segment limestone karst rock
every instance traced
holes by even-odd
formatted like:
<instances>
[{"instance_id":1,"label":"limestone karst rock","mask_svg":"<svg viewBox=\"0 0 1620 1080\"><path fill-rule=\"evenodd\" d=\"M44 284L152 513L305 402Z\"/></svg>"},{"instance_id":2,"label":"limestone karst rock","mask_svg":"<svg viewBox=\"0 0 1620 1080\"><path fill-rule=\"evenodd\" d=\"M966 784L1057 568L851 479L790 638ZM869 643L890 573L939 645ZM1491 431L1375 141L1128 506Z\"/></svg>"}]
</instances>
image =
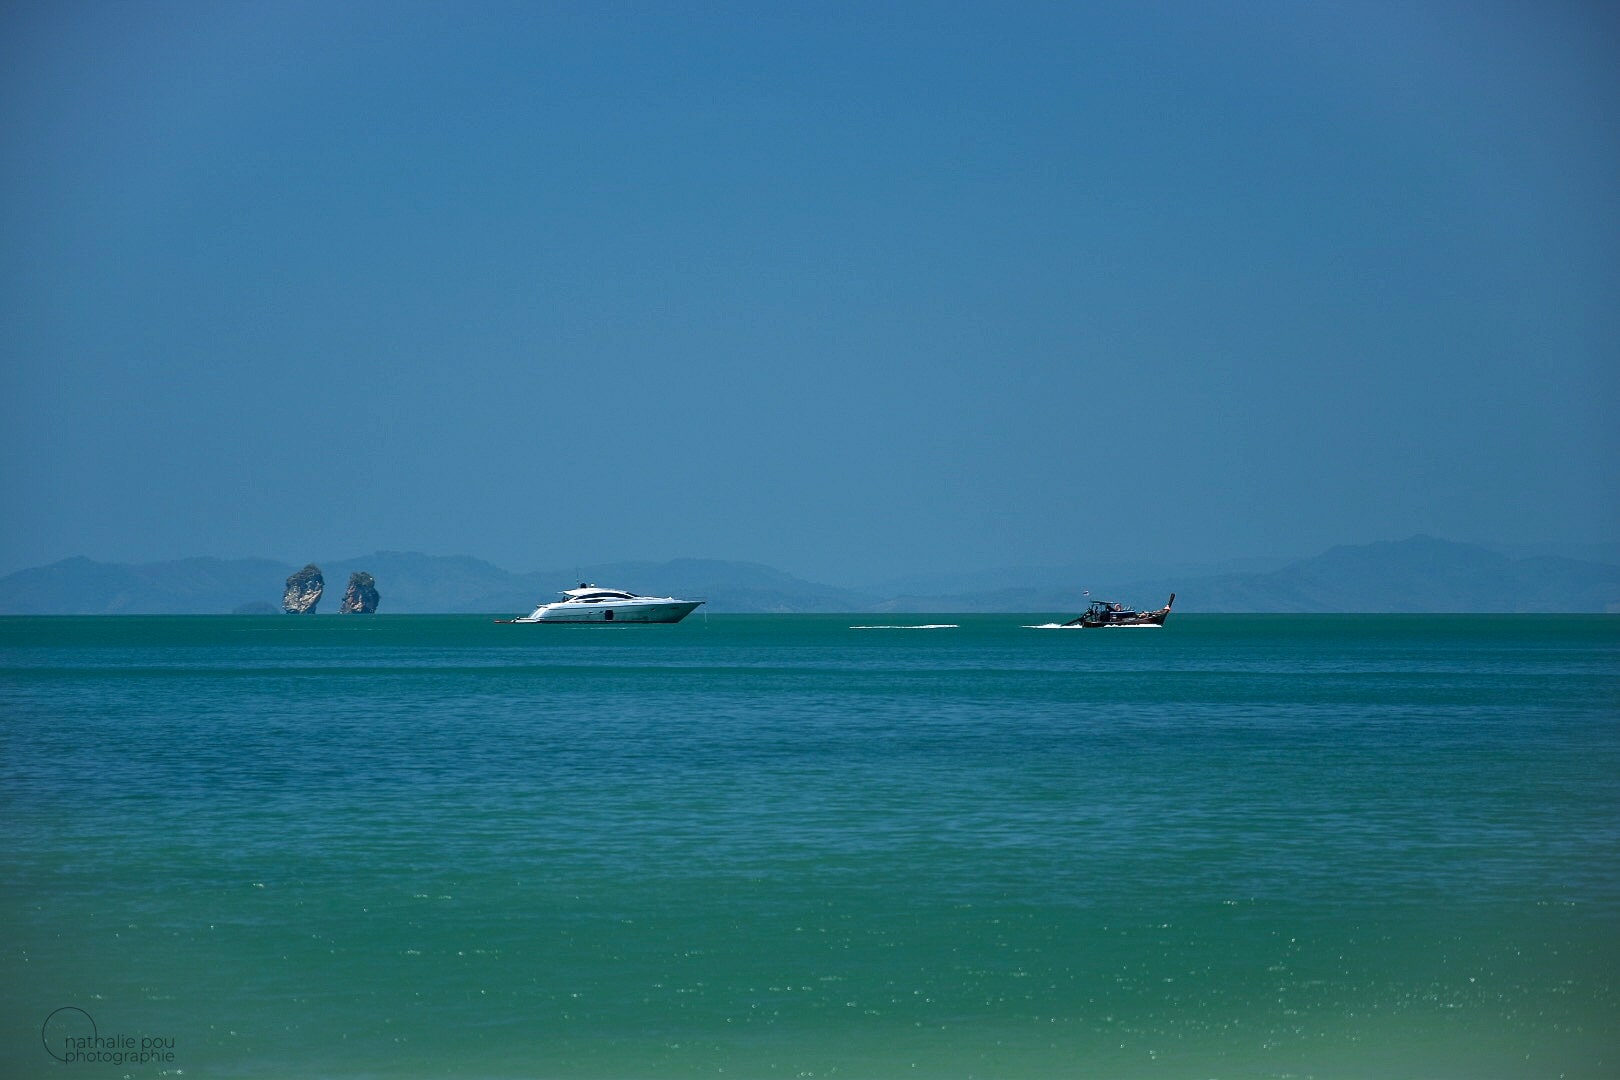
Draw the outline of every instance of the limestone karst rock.
<instances>
[{"instance_id":1,"label":"limestone karst rock","mask_svg":"<svg viewBox=\"0 0 1620 1080\"><path fill-rule=\"evenodd\" d=\"M372 574L362 571L357 571L351 574L339 610L339 614L356 613L368 614L376 611L380 598Z\"/></svg>"},{"instance_id":2,"label":"limestone karst rock","mask_svg":"<svg viewBox=\"0 0 1620 1080\"><path fill-rule=\"evenodd\" d=\"M324 590L324 581L320 569L313 563L307 565L287 578L283 601L283 610L288 613L304 614L313 613Z\"/></svg>"}]
</instances>

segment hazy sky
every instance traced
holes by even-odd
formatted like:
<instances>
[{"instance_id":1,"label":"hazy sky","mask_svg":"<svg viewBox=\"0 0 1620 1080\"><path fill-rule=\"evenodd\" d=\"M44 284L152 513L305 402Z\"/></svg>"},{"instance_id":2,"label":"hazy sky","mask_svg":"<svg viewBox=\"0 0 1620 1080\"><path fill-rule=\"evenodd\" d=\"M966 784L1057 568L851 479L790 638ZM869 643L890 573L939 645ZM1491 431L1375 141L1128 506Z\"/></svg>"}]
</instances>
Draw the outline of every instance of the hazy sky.
<instances>
[{"instance_id":1,"label":"hazy sky","mask_svg":"<svg viewBox=\"0 0 1620 1080\"><path fill-rule=\"evenodd\" d=\"M82 555L116 562L249 554L298 562L388 549L476 555L513 570L687 556L755 560L832 583L988 565L1293 554L1420 533L1491 543L1620 539L1620 5L1578 2L827 4L93 2L10 0L0 10L0 352L4 361L1 571Z\"/></svg>"}]
</instances>

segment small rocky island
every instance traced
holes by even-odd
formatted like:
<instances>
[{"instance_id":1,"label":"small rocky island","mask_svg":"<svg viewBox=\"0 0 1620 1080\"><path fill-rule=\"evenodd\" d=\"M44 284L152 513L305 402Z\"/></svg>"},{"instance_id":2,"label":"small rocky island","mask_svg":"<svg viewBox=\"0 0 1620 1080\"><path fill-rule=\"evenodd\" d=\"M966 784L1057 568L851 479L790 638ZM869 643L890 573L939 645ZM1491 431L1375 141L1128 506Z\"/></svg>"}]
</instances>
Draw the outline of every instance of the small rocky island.
<instances>
[{"instance_id":1,"label":"small rocky island","mask_svg":"<svg viewBox=\"0 0 1620 1080\"><path fill-rule=\"evenodd\" d=\"M283 609L286 613L299 614L313 614L324 590L324 580L320 570L315 564L311 563L289 576L286 580L283 601Z\"/></svg>"},{"instance_id":2,"label":"small rocky island","mask_svg":"<svg viewBox=\"0 0 1620 1080\"><path fill-rule=\"evenodd\" d=\"M357 571L351 574L339 610L340 614L358 613L365 614L375 613L380 599L373 576L369 572Z\"/></svg>"},{"instance_id":3,"label":"small rocky island","mask_svg":"<svg viewBox=\"0 0 1620 1080\"><path fill-rule=\"evenodd\" d=\"M311 562L286 579L282 606L287 614L313 614L324 591L324 577L319 567ZM351 572L339 610L340 614L362 613L368 614L376 612L380 599L374 578L368 571Z\"/></svg>"}]
</instances>

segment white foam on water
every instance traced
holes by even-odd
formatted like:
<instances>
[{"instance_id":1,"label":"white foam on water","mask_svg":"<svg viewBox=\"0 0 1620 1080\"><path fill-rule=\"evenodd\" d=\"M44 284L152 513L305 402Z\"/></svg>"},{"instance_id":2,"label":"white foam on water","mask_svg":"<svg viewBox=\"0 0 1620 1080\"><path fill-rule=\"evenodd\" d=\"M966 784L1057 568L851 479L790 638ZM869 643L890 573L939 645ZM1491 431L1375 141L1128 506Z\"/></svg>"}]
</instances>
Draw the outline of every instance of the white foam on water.
<instances>
[{"instance_id":1,"label":"white foam on water","mask_svg":"<svg viewBox=\"0 0 1620 1080\"><path fill-rule=\"evenodd\" d=\"M859 630L919 629L923 630L959 628L959 624L905 624L903 625L867 625L851 626L850 629Z\"/></svg>"}]
</instances>

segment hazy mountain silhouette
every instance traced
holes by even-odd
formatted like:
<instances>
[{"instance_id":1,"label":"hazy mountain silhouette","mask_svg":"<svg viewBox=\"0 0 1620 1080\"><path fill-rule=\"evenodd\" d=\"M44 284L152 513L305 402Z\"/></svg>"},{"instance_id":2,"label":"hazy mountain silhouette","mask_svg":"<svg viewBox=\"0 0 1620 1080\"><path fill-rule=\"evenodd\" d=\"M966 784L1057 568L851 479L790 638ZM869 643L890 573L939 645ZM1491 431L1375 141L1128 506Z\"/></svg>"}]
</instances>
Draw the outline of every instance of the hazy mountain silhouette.
<instances>
[{"instance_id":1,"label":"hazy mountain silhouette","mask_svg":"<svg viewBox=\"0 0 1620 1080\"><path fill-rule=\"evenodd\" d=\"M357 557L317 560L328 582L344 582L354 570L372 573L381 596L379 613L522 613L583 580L648 593L706 598L708 612L999 612L1072 614L1085 607L1087 593L1157 607L1174 590L1179 612L1620 612L1620 563L1542 554L1518 557L1475 545L1418 536L1404 541L1335 547L1315 557L1256 572L1085 579L1083 566L1061 571L1070 581L1056 581L1057 571L965 573L960 579L982 586L951 591L948 579L935 579L938 590L891 593L879 588L851 589L805 581L781 570L756 563L700 559L607 564L515 574L477 558L387 551ZM135 565L101 563L80 557L0 577L0 614L179 614L277 610L285 578L300 566L262 559L225 560L204 558Z\"/></svg>"}]
</instances>

